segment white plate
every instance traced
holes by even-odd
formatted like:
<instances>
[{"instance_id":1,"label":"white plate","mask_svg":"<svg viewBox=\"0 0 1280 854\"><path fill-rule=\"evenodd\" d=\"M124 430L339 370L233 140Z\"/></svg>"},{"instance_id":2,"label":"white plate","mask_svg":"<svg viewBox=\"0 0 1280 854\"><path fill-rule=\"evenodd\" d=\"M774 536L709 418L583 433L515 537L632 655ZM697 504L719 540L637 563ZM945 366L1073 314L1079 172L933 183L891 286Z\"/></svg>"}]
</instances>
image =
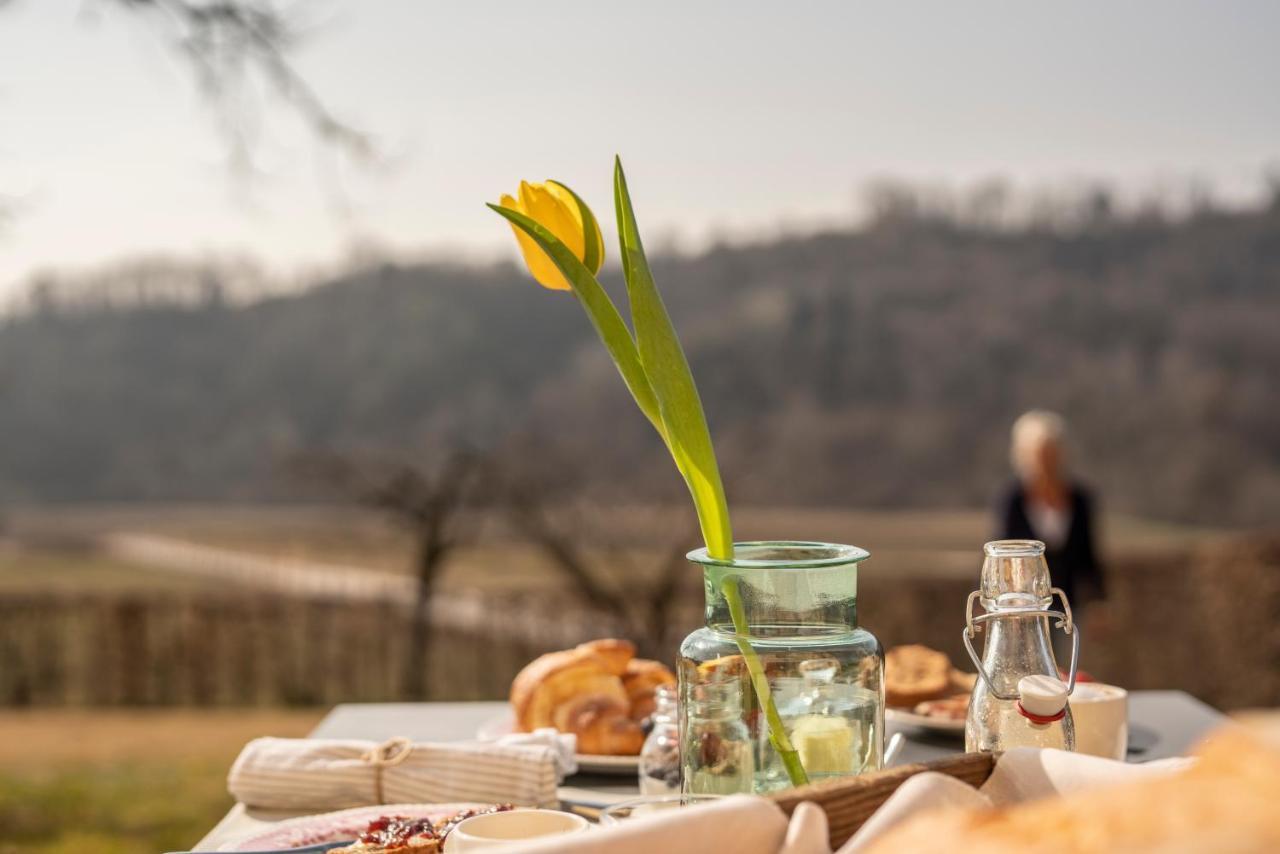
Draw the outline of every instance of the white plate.
<instances>
[{"instance_id":1,"label":"white plate","mask_svg":"<svg viewBox=\"0 0 1280 854\"><path fill-rule=\"evenodd\" d=\"M576 754L575 758L579 767L579 773L592 773L614 775L636 775L639 771L639 756L583 754ZM494 741L515 731L514 715L509 711L484 722L477 729L476 736L482 741Z\"/></svg>"},{"instance_id":2,"label":"white plate","mask_svg":"<svg viewBox=\"0 0 1280 854\"><path fill-rule=\"evenodd\" d=\"M394 804L362 807L290 819L273 824L270 828L257 831L221 846L218 850L231 852L294 848L355 839L375 819L385 815L400 815L412 818L425 817L433 819L445 818L461 810L471 808L486 808L486 804L460 802L439 804Z\"/></svg>"},{"instance_id":3,"label":"white plate","mask_svg":"<svg viewBox=\"0 0 1280 854\"><path fill-rule=\"evenodd\" d=\"M639 772L639 756L595 755L581 754L575 756L579 766L579 773L591 773L635 777Z\"/></svg>"},{"instance_id":4,"label":"white plate","mask_svg":"<svg viewBox=\"0 0 1280 854\"><path fill-rule=\"evenodd\" d=\"M909 710L887 707L885 711L886 721L902 726L910 726L941 734L963 734L965 730L965 719L956 720L920 715Z\"/></svg>"}]
</instances>

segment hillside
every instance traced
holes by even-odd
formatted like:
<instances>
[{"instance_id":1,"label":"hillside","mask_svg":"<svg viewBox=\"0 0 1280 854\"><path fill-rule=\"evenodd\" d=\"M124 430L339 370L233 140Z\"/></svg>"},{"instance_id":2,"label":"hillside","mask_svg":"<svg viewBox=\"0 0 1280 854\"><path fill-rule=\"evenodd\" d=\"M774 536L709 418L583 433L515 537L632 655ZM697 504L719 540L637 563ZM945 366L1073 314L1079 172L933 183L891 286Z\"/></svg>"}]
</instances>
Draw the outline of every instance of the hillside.
<instances>
[{"instance_id":1,"label":"hillside","mask_svg":"<svg viewBox=\"0 0 1280 854\"><path fill-rule=\"evenodd\" d=\"M1253 212L1204 211L1182 220L1100 217L1071 228L993 229L933 216L887 217L863 231L823 234L657 259L654 270L688 349L722 457L731 498L749 503L902 507L977 505L989 501L1005 476L1007 427L1017 412L1036 405L1058 409L1071 420L1075 461L1112 510L1176 520L1249 525L1270 523L1280 502L1280 334L1280 203ZM376 449L411 455L446 441L485 448L516 444L564 466L564 480L625 481L627 491L645 499L677 494L678 485L647 426L635 412L571 296L541 290L516 268L383 264L351 270L301 292L243 304L225 302L206 278L196 298L112 301L83 288L0 322L0 500L263 499L298 497L302 488L282 474L280 461L305 448Z\"/></svg>"}]
</instances>

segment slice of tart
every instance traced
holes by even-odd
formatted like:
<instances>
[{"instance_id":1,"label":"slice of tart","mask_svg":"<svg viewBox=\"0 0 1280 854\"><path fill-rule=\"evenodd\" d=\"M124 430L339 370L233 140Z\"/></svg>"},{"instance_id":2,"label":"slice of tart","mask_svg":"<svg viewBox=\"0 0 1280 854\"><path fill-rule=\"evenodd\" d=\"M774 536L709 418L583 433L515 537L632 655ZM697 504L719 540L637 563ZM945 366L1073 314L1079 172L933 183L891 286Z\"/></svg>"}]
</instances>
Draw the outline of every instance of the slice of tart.
<instances>
[{"instance_id":1,"label":"slice of tart","mask_svg":"<svg viewBox=\"0 0 1280 854\"><path fill-rule=\"evenodd\" d=\"M402 816L382 816L372 821L353 844L330 852L330 854L439 854L442 850L444 841L450 831L458 824L468 818L478 815L510 810L512 805L497 805L492 807L462 810L447 817L433 821L427 818L413 818Z\"/></svg>"}]
</instances>

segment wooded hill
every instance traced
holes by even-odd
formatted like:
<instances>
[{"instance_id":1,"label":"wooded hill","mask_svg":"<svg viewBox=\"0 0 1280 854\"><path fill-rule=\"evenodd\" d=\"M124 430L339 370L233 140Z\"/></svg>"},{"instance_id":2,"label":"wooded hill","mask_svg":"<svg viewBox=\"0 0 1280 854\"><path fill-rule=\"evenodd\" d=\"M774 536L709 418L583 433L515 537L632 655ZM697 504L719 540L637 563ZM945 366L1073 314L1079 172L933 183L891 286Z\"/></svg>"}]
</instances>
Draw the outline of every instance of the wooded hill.
<instances>
[{"instance_id":1,"label":"wooded hill","mask_svg":"<svg viewBox=\"0 0 1280 854\"><path fill-rule=\"evenodd\" d=\"M1280 201L1249 213L1206 210L1184 217L1095 215L1068 227L996 227L918 211L883 215L869 227L655 259L655 273L689 353L722 458L731 502L874 506L970 505L990 501L1007 475L1007 426L1020 411L1033 406L1059 409L1071 422L1073 461L1110 509L1180 520L1247 525L1273 523L1280 493ZM243 302L228 299L217 266L142 273L73 282L46 278L34 287L28 308L0 320L0 500L255 499L296 497L302 487L281 475L280 459L307 449L375 449L413 456L444 442L487 448L514 445L563 464L566 479L618 484L635 498L678 496L680 485L657 440L630 402L572 295L544 291L513 266L366 264L294 294Z\"/></svg>"}]
</instances>

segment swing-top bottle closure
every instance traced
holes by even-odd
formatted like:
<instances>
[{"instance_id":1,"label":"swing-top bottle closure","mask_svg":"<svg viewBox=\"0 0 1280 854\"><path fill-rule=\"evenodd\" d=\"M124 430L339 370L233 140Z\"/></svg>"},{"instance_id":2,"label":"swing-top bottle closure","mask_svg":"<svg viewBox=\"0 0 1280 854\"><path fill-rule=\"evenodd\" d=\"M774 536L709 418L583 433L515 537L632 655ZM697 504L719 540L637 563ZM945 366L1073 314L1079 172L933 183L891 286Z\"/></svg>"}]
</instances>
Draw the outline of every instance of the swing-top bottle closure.
<instances>
[{"instance_id":1,"label":"swing-top bottle closure","mask_svg":"<svg viewBox=\"0 0 1280 854\"><path fill-rule=\"evenodd\" d=\"M1016 706L1018 712L1035 724L1046 725L1065 718L1068 695L1067 685L1057 678L1040 674L1022 677L1018 683L1019 699Z\"/></svg>"},{"instance_id":2,"label":"swing-top bottle closure","mask_svg":"<svg viewBox=\"0 0 1280 854\"><path fill-rule=\"evenodd\" d=\"M971 592L966 603L966 626L963 632L963 642L979 676L993 696L1002 700L1016 702L1018 712L1035 724L1045 725L1062 719L1066 715L1067 700L1075 687L1079 649L1079 632L1073 621L1069 602L1061 589L1049 586L1047 574L1042 571L1044 544L1033 540L1005 540L987 543L984 547L985 555L1002 560L984 562L979 590ZM986 671L972 641L985 623L1000 620L1054 618L1054 628L1061 628L1072 640L1072 650L1067 682L1045 674L1027 675L1019 680L1016 693L1011 694L1000 690ZM973 612L975 600L979 600L987 613L975 616ZM1055 593L1062 602L1062 610L1051 609Z\"/></svg>"}]
</instances>

